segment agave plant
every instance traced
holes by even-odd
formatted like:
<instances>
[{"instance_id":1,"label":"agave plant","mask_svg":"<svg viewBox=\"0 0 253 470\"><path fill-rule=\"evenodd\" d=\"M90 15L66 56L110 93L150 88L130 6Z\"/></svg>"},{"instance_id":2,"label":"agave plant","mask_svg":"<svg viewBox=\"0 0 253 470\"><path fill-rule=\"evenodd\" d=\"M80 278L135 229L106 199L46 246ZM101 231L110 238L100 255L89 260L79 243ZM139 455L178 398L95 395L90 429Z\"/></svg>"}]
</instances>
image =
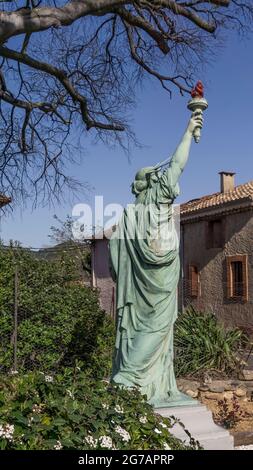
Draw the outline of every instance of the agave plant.
<instances>
[{"instance_id":1,"label":"agave plant","mask_svg":"<svg viewBox=\"0 0 253 470\"><path fill-rule=\"evenodd\" d=\"M235 369L238 365L238 350L245 339L243 332L239 328L226 329L222 324L218 323L216 316L212 313L203 313L195 310L193 306L189 306L184 312L180 314L175 326L175 338L174 342L175 348L175 369L177 375L187 375L209 369L215 369L219 371L228 372Z\"/></svg>"}]
</instances>

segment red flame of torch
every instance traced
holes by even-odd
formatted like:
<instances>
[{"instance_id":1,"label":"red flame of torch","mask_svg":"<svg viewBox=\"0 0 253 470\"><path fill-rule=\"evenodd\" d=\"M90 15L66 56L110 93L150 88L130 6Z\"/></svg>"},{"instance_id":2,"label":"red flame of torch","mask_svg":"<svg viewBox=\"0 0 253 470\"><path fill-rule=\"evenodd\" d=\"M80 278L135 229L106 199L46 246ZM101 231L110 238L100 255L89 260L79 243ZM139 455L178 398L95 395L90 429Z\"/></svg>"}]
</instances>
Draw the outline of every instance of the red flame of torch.
<instances>
[{"instance_id":1,"label":"red flame of torch","mask_svg":"<svg viewBox=\"0 0 253 470\"><path fill-rule=\"evenodd\" d=\"M204 87L202 82L200 81L198 81L195 87L192 89L191 94L192 98L198 97L203 98L204 96Z\"/></svg>"}]
</instances>

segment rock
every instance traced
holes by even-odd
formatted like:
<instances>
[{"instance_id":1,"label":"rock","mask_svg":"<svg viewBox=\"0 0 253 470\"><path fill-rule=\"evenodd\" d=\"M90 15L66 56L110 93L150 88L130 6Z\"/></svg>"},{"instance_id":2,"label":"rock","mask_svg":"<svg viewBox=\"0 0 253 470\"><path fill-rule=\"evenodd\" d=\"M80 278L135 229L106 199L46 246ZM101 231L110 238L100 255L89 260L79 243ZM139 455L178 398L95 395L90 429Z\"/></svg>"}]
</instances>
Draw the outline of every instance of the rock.
<instances>
[{"instance_id":1,"label":"rock","mask_svg":"<svg viewBox=\"0 0 253 470\"><path fill-rule=\"evenodd\" d=\"M237 387L234 385L226 385L228 386L224 387L224 391L227 392L234 392Z\"/></svg>"},{"instance_id":2,"label":"rock","mask_svg":"<svg viewBox=\"0 0 253 470\"><path fill-rule=\"evenodd\" d=\"M202 385L198 387L199 391L200 391L204 392L209 390L209 386L207 385Z\"/></svg>"},{"instance_id":3,"label":"rock","mask_svg":"<svg viewBox=\"0 0 253 470\"><path fill-rule=\"evenodd\" d=\"M225 393L226 391L230 392L234 391L236 388L236 386L228 383L224 386Z\"/></svg>"},{"instance_id":4,"label":"rock","mask_svg":"<svg viewBox=\"0 0 253 470\"><path fill-rule=\"evenodd\" d=\"M212 384L209 385L209 390L218 393L222 393L225 391L235 390L234 389L235 387L231 385L231 380L228 380L225 379L221 380L213 380Z\"/></svg>"},{"instance_id":5,"label":"rock","mask_svg":"<svg viewBox=\"0 0 253 470\"><path fill-rule=\"evenodd\" d=\"M247 391L245 389L241 388L237 388L234 393L236 393L234 394L238 397L245 397L247 393Z\"/></svg>"},{"instance_id":6,"label":"rock","mask_svg":"<svg viewBox=\"0 0 253 470\"><path fill-rule=\"evenodd\" d=\"M200 384L200 382L188 380L186 379L177 379L177 383L179 390L185 393L187 393L187 390L197 391Z\"/></svg>"},{"instance_id":7,"label":"rock","mask_svg":"<svg viewBox=\"0 0 253 470\"><path fill-rule=\"evenodd\" d=\"M232 391L226 391L225 393L224 391L223 398L227 400L232 400L233 396L234 395Z\"/></svg>"},{"instance_id":8,"label":"rock","mask_svg":"<svg viewBox=\"0 0 253 470\"><path fill-rule=\"evenodd\" d=\"M253 381L247 381L243 380L242 382L241 380L236 388L242 388L240 387L247 388L252 388L253 390Z\"/></svg>"},{"instance_id":9,"label":"rock","mask_svg":"<svg viewBox=\"0 0 253 470\"><path fill-rule=\"evenodd\" d=\"M197 390L193 390L188 389L185 393L191 397L193 398L197 398L198 396L198 392Z\"/></svg>"},{"instance_id":10,"label":"rock","mask_svg":"<svg viewBox=\"0 0 253 470\"><path fill-rule=\"evenodd\" d=\"M186 382L187 381L181 378L180 378L176 380L177 384L177 385L179 389L183 389L185 385Z\"/></svg>"},{"instance_id":11,"label":"rock","mask_svg":"<svg viewBox=\"0 0 253 470\"><path fill-rule=\"evenodd\" d=\"M241 384L240 380L235 380L231 381L231 386L237 387L240 386L240 382Z\"/></svg>"},{"instance_id":12,"label":"rock","mask_svg":"<svg viewBox=\"0 0 253 470\"><path fill-rule=\"evenodd\" d=\"M242 380L249 381L253 381L253 370L247 369L243 369L240 374L240 379Z\"/></svg>"},{"instance_id":13,"label":"rock","mask_svg":"<svg viewBox=\"0 0 253 470\"><path fill-rule=\"evenodd\" d=\"M216 392L208 392L210 391L206 392L204 395L204 398L212 400L216 400L218 399L217 394Z\"/></svg>"},{"instance_id":14,"label":"rock","mask_svg":"<svg viewBox=\"0 0 253 470\"><path fill-rule=\"evenodd\" d=\"M224 390L224 386L212 385L210 387L209 385L209 390L212 392L219 393L223 393L225 389Z\"/></svg>"},{"instance_id":15,"label":"rock","mask_svg":"<svg viewBox=\"0 0 253 470\"><path fill-rule=\"evenodd\" d=\"M247 387L247 397L251 400L249 401L253 401L253 388L251 387Z\"/></svg>"}]
</instances>

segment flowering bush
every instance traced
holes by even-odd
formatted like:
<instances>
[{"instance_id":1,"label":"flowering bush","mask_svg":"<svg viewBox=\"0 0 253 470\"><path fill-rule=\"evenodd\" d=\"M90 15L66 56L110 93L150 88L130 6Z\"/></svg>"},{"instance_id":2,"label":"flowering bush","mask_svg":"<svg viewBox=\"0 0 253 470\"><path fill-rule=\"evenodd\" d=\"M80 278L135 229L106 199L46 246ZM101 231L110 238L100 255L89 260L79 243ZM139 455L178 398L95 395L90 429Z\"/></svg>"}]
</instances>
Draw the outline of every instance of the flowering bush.
<instances>
[{"instance_id":1,"label":"flowering bush","mask_svg":"<svg viewBox=\"0 0 253 470\"><path fill-rule=\"evenodd\" d=\"M173 425L173 419L164 418L154 413L153 409L136 390L129 391L124 389L112 386L106 381L96 381L88 377L78 366L73 369L65 369L64 373L53 376L49 376L39 372L31 372L25 375L12 375L2 380L0 387L0 449L42 450L53 449L57 450L66 449L156 449L198 449L198 444L192 439L191 444L187 446L171 434L170 430Z\"/></svg>"}]
</instances>

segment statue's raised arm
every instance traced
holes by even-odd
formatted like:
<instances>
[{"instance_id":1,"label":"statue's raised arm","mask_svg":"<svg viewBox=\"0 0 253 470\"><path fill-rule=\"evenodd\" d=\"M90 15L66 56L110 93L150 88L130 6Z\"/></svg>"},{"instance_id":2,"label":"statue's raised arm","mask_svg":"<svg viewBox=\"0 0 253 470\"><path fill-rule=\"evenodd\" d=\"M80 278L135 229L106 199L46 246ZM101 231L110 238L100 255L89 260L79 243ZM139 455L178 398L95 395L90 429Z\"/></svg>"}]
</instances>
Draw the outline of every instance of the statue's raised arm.
<instances>
[{"instance_id":1,"label":"statue's raised arm","mask_svg":"<svg viewBox=\"0 0 253 470\"><path fill-rule=\"evenodd\" d=\"M203 115L201 111L193 113L191 119L190 119L184 134L170 161L168 161L169 166L162 174L159 179L159 183L161 187L162 192L172 203L177 196L179 192L178 180L182 173L188 160L193 135L196 129L197 128L201 129L203 124ZM155 171L159 171L158 169Z\"/></svg>"},{"instance_id":2,"label":"statue's raised arm","mask_svg":"<svg viewBox=\"0 0 253 470\"><path fill-rule=\"evenodd\" d=\"M183 170L187 162L188 158L193 135L196 128L202 128L203 124L203 115L201 111L197 111L192 114L185 132L180 142L171 159L170 166L175 165L179 168L180 174L179 172L178 177L179 177Z\"/></svg>"},{"instance_id":3,"label":"statue's raised arm","mask_svg":"<svg viewBox=\"0 0 253 470\"><path fill-rule=\"evenodd\" d=\"M153 195L153 203L156 197L164 199L159 202L166 202L166 198L170 202L172 202L178 194L177 185L178 180L187 162L189 155L192 138L197 127L198 128L202 128L203 122L203 115L201 111L199 111L192 114L184 134L172 157L152 167L145 167L138 171L132 186L132 191L136 198L136 202L146 204L151 202L148 193L150 189L155 189L155 186L160 186L161 190L159 195ZM167 165L168 169L164 169ZM164 168L163 172L160 171Z\"/></svg>"}]
</instances>

